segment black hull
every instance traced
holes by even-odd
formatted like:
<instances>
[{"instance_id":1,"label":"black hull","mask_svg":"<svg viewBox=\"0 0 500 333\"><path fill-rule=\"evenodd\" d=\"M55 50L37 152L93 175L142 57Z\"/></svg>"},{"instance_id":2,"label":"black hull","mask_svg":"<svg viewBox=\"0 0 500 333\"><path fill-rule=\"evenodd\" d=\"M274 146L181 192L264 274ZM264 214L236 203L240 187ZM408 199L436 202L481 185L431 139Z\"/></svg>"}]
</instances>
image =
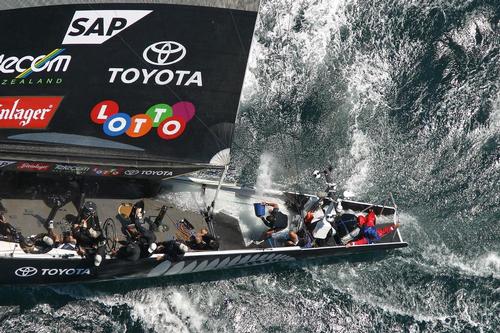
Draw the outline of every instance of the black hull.
<instances>
[{"instance_id":1,"label":"black hull","mask_svg":"<svg viewBox=\"0 0 500 333\"><path fill-rule=\"evenodd\" d=\"M91 262L83 259L13 258L0 258L0 267L2 267L2 273L0 277L0 285L39 285L96 282L123 279L144 278L185 274L262 265L284 262L290 262L307 259L334 257L348 259L356 255L365 254L382 254L388 250L407 246L406 242L394 242L348 247L338 246L306 249L294 248L282 248L188 253L181 262L158 261L154 257L132 262L122 261L115 259L106 260L100 267L94 267Z\"/></svg>"}]
</instances>

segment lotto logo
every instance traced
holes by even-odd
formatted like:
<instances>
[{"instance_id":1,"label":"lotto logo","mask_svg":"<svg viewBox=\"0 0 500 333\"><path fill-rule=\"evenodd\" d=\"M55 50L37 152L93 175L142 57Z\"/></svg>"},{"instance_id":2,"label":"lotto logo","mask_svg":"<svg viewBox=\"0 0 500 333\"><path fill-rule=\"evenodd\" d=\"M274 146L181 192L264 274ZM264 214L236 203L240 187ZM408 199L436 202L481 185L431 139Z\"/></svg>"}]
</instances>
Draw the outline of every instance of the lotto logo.
<instances>
[{"instance_id":1,"label":"lotto logo","mask_svg":"<svg viewBox=\"0 0 500 333\"><path fill-rule=\"evenodd\" d=\"M90 114L91 120L95 123L103 126L103 130L106 135L114 137L125 134L133 138L141 137L149 133L152 128L157 128L157 133L160 138L167 140L171 140L177 138L185 131L186 125L195 115L195 106L190 102L181 101L171 106L167 104L156 104L149 107L145 114L139 114L132 116L119 112L119 106L115 101L109 100L105 100L95 105L92 109Z\"/></svg>"}]
</instances>

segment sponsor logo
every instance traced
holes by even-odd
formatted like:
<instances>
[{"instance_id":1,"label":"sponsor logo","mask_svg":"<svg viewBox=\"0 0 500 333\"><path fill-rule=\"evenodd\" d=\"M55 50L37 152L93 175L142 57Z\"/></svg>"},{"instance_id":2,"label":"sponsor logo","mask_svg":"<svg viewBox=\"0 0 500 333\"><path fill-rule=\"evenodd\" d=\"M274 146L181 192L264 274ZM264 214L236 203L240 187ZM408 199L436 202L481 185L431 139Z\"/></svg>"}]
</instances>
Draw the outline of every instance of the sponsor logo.
<instances>
[{"instance_id":1,"label":"sponsor logo","mask_svg":"<svg viewBox=\"0 0 500 333\"><path fill-rule=\"evenodd\" d=\"M124 175L129 176L134 176L139 174L140 172L141 171L137 170L133 169L135 170L126 170L124 173Z\"/></svg>"},{"instance_id":2,"label":"sponsor logo","mask_svg":"<svg viewBox=\"0 0 500 333\"><path fill-rule=\"evenodd\" d=\"M171 106L167 104L156 104L149 107L145 114L138 114L131 117L127 114L119 112L119 106L115 101L109 100L105 100L95 105L91 111L90 116L91 120L95 123L103 126L103 130L106 135L113 137L125 134L131 138L141 137L147 134L152 128L156 128L157 135L166 140L171 140L176 138L183 134L187 123L195 116L195 106L190 102L181 101Z\"/></svg>"},{"instance_id":3,"label":"sponsor logo","mask_svg":"<svg viewBox=\"0 0 500 333\"><path fill-rule=\"evenodd\" d=\"M38 272L37 268L33 267L25 266L27 267L23 267L16 269L15 274L16 275L20 277L29 277L34 275Z\"/></svg>"},{"instance_id":4,"label":"sponsor logo","mask_svg":"<svg viewBox=\"0 0 500 333\"><path fill-rule=\"evenodd\" d=\"M0 161L0 168L2 168L13 164L17 162L13 161Z\"/></svg>"},{"instance_id":5,"label":"sponsor logo","mask_svg":"<svg viewBox=\"0 0 500 333\"><path fill-rule=\"evenodd\" d=\"M3 54L0 54L0 73L11 74L19 73L14 79L25 79L33 73L48 72L66 72L71 61L71 55L61 55L65 49L61 48L57 48L48 54L44 54L36 56L26 55L21 57L13 56L8 57Z\"/></svg>"},{"instance_id":6,"label":"sponsor logo","mask_svg":"<svg viewBox=\"0 0 500 333\"><path fill-rule=\"evenodd\" d=\"M62 78L41 78L37 79L1 79L0 81L0 85L4 86L23 85L57 85L62 83L63 82Z\"/></svg>"},{"instance_id":7,"label":"sponsor logo","mask_svg":"<svg viewBox=\"0 0 500 333\"><path fill-rule=\"evenodd\" d=\"M87 172L90 170L90 167L77 165L64 165L56 164L53 169L53 171L58 172L66 172L80 174Z\"/></svg>"},{"instance_id":8,"label":"sponsor logo","mask_svg":"<svg viewBox=\"0 0 500 333\"><path fill-rule=\"evenodd\" d=\"M145 176L163 176L161 177L173 176L173 172L170 170L139 170L133 169L135 170L126 170L123 175L130 176L142 175Z\"/></svg>"},{"instance_id":9,"label":"sponsor logo","mask_svg":"<svg viewBox=\"0 0 500 333\"><path fill-rule=\"evenodd\" d=\"M14 97L10 96L8 97L0 97L0 128L38 129L44 129L48 126L60 103L63 97L59 96L44 97L38 96L18 96Z\"/></svg>"},{"instance_id":10,"label":"sponsor logo","mask_svg":"<svg viewBox=\"0 0 500 333\"><path fill-rule=\"evenodd\" d=\"M52 276L57 275L61 276L64 275L68 276L79 275L91 275L90 270L91 269L85 268L68 268L64 269L50 268L45 268L41 270L41 275L47 275Z\"/></svg>"},{"instance_id":11,"label":"sponsor logo","mask_svg":"<svg viewBox=\"0 0 500 333\"><path fill-rule=\"evenodd\" d=\"M168 170L143 170L142 172L141 170L141 175L152 176L172 176L173 174L173 172Z\"/></svg>"},{"instance_id":12,"label":"sponsor logo","mask_svg":"<svg viewBox=\"0 0 500 333\"><path fill-rule=\"evenodd\" d=\"M64 38L62 44L101 44L126 29L152 12L151 10L84 10L75 12Z\"/></svg>"},{"instance_id":13,"label":"sponsor logo","mask_svg":"<svg viewBox=\"0 0 500 333\"><path fill-rule=\"evenodd\" d=\"M120 168L109 168L95 167L91 169L91 173L92 173L99 176L117 176L121 175L122 171L122 169Z\"/></svg>"},{"instance_id":14,"label":"sponsor logo","mask_svg":"<svg viewBox=\"0 0 500 333\"><path fill-rule=\"evenodd\" d=\"M133 83L162 85L174 84L178 86L188 86L195 85L200 87L203 85L202 80L202 73L198 71L183 70L139 68L131 68L113 67L108 69L111 74L110 76L109 83L120 82L124 84L133 84ZM173 41L161 41L149 45L143 52L143 57L146 62L153 65L162 66L170 65L180 61L186 56L186 48L180 43Z\"/></svg>"},{"instance_id":15,"label":"sponsor logo","mask_svg":"<svg viewBox=\"0 0 500 333\"><path fill-rule=\"evenodd\" d=\"M60 276L67 275L65 276L82 275L91 275L90 269L86 268L67 268L63 269L57 268L44 268L40 270L42 276L56 276L56 275ZM40 271L34 267L27 266L16 269L15 274L20 277L29 277L37 274Z\"/></svg>"},{"instance_id":16,"label":"sponsor logo","mask_svg":"<svg viewBox=\"0 0 500 333\"><path fill-rule=\"evenodd\" d=\"M19 170L30 171L47 171L50 167L51 165L46 163L42 163L34 162L36 163L30 162L21 162L17 165L17 169Z\"/></svg>"},{"instance_id":17,"label":"sponsor logo","mask_svg":"<svg viewBox=\"0 0 500 333\"><path fill-rule=\"evenodd\" d=\"M153 44L147 47L143 52L143 58L149 63L153 65L163 66L173 64L183 59L186 54L186 50L184 46L178 42L170 41L162 41Z\"/></svg>"}]
</instances>

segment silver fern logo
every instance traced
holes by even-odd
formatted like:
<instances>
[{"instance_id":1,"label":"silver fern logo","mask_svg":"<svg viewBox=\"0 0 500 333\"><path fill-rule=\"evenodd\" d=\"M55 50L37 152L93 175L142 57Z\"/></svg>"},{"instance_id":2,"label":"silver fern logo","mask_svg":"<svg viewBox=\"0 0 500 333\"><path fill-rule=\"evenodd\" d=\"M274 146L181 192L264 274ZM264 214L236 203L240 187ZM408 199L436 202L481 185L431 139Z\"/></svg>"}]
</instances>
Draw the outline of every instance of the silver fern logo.
<instances>
[{"instance_id":1,"label":"silver fern logo","mask_svg":"<svg viewBox=\"0 0 500 333\"><path fill-rule=\"evenodd\" d=\"M163 276L190 273L213 270L217 270L229 268L253 266L276 262L291 261L296 260L293 257L282 254L254 254L240 255L233 257L225 257L208 260L198 259L191 262L182 261L175 263L168 261L163 262L154 268L148 273L148 277Z\"/></svg>"}]
</instances>

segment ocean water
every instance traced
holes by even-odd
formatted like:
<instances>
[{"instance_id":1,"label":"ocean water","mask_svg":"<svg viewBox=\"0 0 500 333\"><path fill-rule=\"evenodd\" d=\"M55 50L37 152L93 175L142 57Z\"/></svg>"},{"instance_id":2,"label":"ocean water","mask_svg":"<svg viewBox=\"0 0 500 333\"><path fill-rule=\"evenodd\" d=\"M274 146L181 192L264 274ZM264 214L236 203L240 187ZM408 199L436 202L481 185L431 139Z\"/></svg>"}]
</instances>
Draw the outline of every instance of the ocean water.
<instances>
[{"instance_id":1,"label":"ocean water","mask_svg":"<svg viewBox=\"0 0 500 333\"><path fill-rule=\"evenodd\" d=\"M362 200L379 201L392 191L401 211L401 232L410 247L364 261L323 261L164 279L140 280L89 285L42 288L0 288L0 332L384 332L499 332L500 322L500 2L496 1L431 0L405 1L263 0L244 88L243 99L237 125L230 178L245 184L269 184L293 190L316 191L323 187L309 176L313 170L332 165L339 188Z\"/></svg>"}]
</instances>

